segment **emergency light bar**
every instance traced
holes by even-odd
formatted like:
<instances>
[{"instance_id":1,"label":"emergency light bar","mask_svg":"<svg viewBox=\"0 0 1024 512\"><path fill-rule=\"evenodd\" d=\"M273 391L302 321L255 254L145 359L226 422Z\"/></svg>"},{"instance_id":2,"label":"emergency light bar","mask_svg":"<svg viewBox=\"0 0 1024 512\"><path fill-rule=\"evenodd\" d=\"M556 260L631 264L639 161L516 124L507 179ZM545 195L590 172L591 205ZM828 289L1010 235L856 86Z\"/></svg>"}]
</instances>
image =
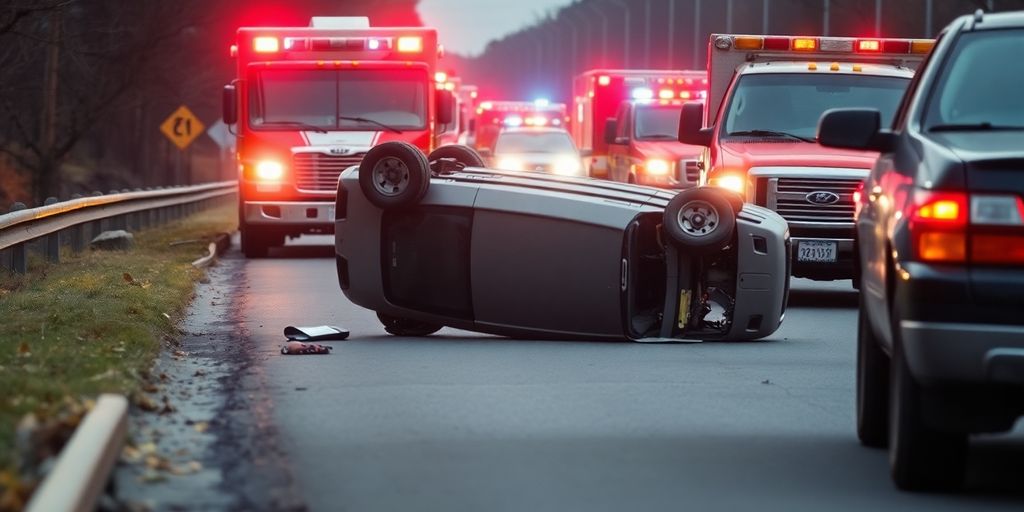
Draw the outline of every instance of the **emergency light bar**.
<instances>
[{"instance_id":1,"label":"emergency light bar","mask_svg":"<svg viewBox=\"0 0 1024 512\"><path fill-rule=\"evenodd\" d=\"M863 39L853 38L768 36L718 35L713 39L713 45L716 49L725 51L729 50L754 51L758 50L784 52L885 54L900 55L929 53L934 45L934 40L891 39L881 38Z\"/></svg>"},{"instance_id":2,"label":"emergency light bar","mask_svg":"<svg viewBox=\"0 0 1024 512\"><path fill-rule=\"evenodd\" d=\"M421 53L423 49L423 39L418 36L406 36L398 37L396 42L395 38L387 37L286 37L282 39L272 36L258 36L253 38L253 51L257 53L276 53L280 51L339 51L389 51L396 48L399 53Z\"/></svg>"}]
</instances>

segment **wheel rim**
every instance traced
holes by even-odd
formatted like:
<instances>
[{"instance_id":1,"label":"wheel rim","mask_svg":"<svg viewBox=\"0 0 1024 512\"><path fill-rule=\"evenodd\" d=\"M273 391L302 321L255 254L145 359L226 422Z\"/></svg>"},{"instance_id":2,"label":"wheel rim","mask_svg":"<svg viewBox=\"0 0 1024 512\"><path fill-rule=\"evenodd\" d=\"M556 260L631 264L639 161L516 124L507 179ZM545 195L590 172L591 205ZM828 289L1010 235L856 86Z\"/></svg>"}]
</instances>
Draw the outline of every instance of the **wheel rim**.
<instances>
[{"instance_id":1,"label":"wheel rim","mask_svg":"<svg viewBox=\"0 0 1024 512\"><path fill-rule=\"evenodd\" d=\"M717 230L720 223L719 213L716 208L709 203L704 201L692 201L685 204L679 211L677 215L677 222L682 231L693 237L702 237L709 236Z\"/></svg>"},{"instance_id":2,"label":"wheel rim","mask_svg":"<svg viewBox=\"0 0 1024 512\"><path fill-rule=\"evenodd\" d=\"M394 157L385 157L376 163L372 171L373 183L375 190L382 195L390 197L396 196L401 194L408 188L410 181L410 171L408 167L401 159Z\"/></svg>"}]
</instances>

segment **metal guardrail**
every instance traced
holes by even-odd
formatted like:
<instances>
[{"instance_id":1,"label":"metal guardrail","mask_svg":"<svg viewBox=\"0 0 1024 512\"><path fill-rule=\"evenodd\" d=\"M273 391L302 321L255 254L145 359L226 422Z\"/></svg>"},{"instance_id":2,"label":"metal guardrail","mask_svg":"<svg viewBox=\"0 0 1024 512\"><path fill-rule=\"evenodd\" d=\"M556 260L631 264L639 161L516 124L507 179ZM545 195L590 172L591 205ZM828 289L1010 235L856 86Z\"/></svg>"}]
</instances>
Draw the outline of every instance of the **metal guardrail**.
<instances>
[{"instance_id":1,"label":"metal guardrail","mask_svg":"<svg viewBox=\"0 0 1024 512\"><path fill-rule=\"evenodd\" d=\"M131 231L163 224L209 207L237 193L237 181L224 181L215 183L148 190L115 192L75 198L61 202L50 198L45 206L33 208L12 208L11 212L0 216L0 261L13 272L26 273L28 245L43 238L43 252L49 262L59 263L62 242L69 244L74 252L81 252L93 238L106 230L124 229Z\"/></svg>"}]
</instances>

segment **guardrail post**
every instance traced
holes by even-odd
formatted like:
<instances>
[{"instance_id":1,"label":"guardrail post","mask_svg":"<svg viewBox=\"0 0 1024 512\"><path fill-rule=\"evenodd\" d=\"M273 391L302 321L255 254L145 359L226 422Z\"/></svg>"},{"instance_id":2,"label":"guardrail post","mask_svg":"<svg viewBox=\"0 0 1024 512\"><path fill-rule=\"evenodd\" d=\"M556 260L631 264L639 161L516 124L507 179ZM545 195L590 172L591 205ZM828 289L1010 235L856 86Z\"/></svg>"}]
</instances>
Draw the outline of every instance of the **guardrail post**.
<instances>
[{"instance_id":1,"label":"guardrail post","mask_svg":"<svg viewBox=\"0 0 1024 512\"><path fill-rule=\"evenodd\" d=\"M23 243L15 245L10 248L10 254L11 260L9 268L13 273L24 274L27 272L27 263L26 244ZM27 208L26 204L19 202L15 202L10 208L10 212L22 210Z\"/></svg>"},{"instance_id":2,"label":"guardrail post","mask_svg":"<svg viewBox=\"0 0 1024 512\"><path fill-rule=\"evenodd\" d=\"M56 231L46 236L45 245L45 252L47 260L51 263L60 263L60 231ZM44 202L44 206L49 206L58 203L59 199L55 197L49 197Z\"/></svg>"}]
</instances>

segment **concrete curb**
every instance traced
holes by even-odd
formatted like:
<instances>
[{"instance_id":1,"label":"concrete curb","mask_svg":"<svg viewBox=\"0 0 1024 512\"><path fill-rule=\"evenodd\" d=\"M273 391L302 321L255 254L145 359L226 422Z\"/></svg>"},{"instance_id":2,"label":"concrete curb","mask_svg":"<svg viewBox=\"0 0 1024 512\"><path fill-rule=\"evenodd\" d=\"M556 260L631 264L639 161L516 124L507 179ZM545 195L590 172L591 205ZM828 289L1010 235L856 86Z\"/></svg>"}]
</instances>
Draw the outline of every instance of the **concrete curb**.
<instances>
[{"instance_id":1,"label":"concrete curb","mask_svg":"<svg viewBox=\"0 0 1024 512\"><path fill-rule=\"evenodd\" d=\"M208 254L193 261L192 265L197 268L206 268L216 261L217 256L224 253L231 246L231 235L227 233L221 233L216 236L215 241L208 244Z\"/></svg>"},{"instance_id":2,"label":"concrete curb","mask_svg":"<svg viewBox=\"0 0 1024 512\"><path fill-rule=\"evenodd\" d=\"M61 452L53 469L35 492L25 508L25 512L40 512L93 511L109 479L109 475L120 454L127 432L128 401L123 395L105 394L99 397L94 407L85 417Z\"/></svg>"}]
</instances>

